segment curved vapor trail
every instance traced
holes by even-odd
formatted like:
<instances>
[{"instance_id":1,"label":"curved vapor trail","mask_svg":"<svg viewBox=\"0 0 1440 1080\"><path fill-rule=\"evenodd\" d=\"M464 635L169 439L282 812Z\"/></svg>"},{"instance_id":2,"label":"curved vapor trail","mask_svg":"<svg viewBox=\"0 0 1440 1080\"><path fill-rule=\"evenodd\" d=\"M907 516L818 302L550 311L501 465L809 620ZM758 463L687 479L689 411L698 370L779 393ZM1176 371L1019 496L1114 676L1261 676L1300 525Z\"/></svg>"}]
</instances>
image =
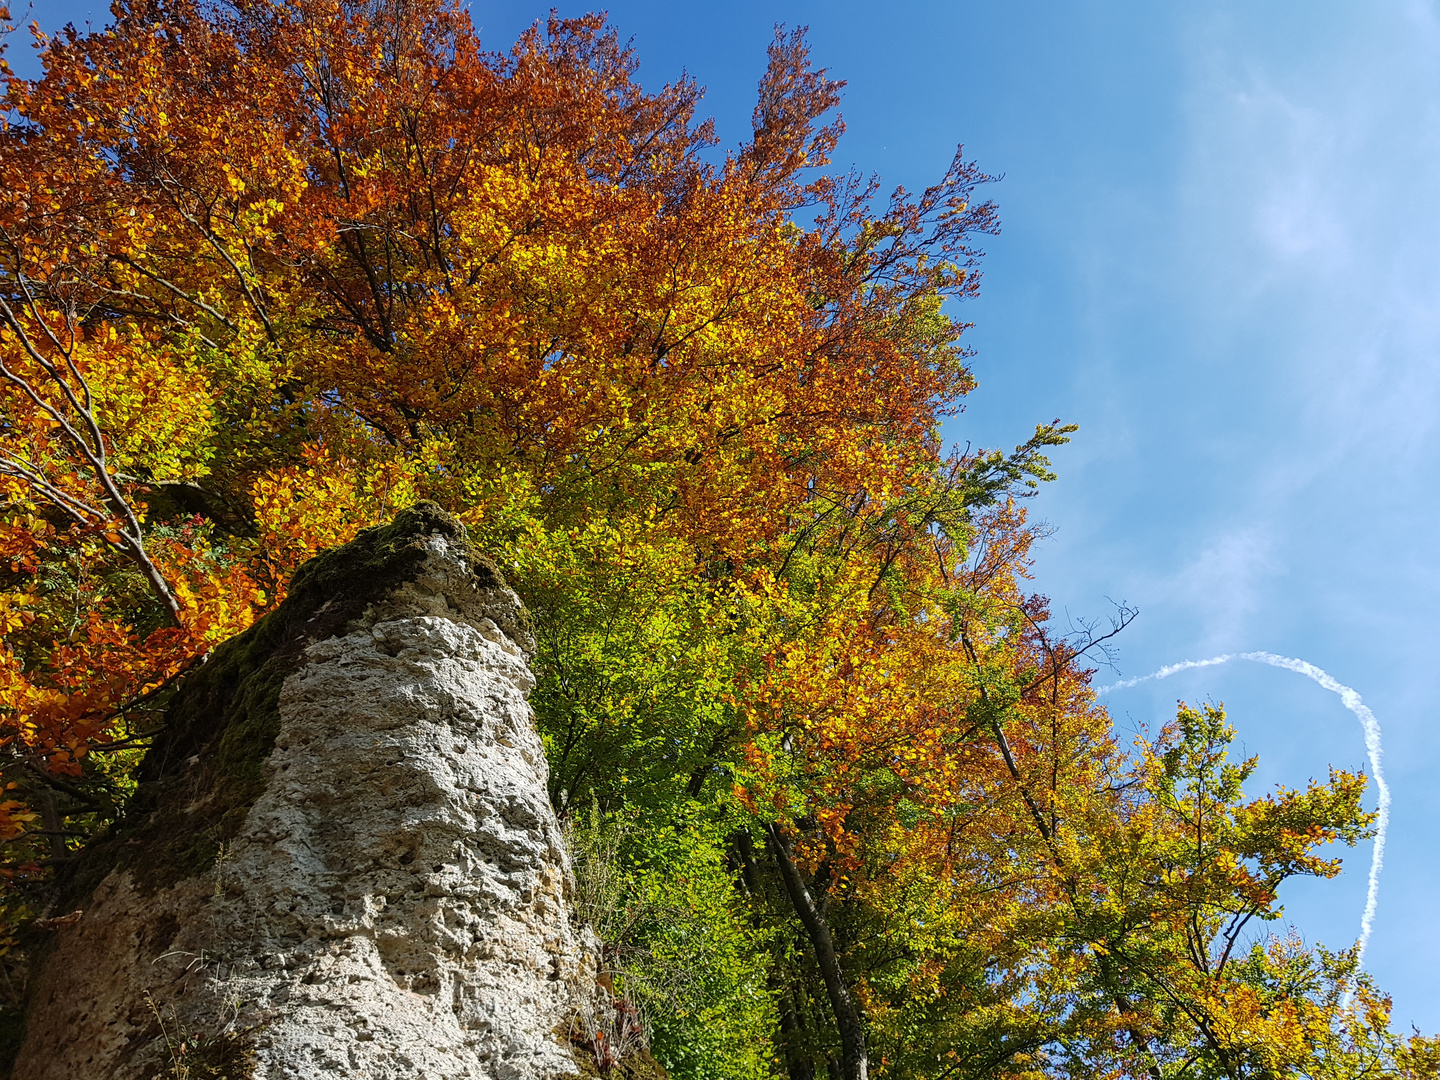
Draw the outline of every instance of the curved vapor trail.
<instances>
[{"instance_id":1,"label":"curved vapor trail","mask_svg":"<svg viewBox=\"0 0 1440 1080\"><path fill-rule=\"evenodd\" d=\"M1380 723L1355 690L1342 684L1320 668L1300 659L1258 651L1222 655L1202 660L1188 660L1165 666L1148 675L1122 681L1097 689L1097 694L1128 688L1145 682L1162 679L1183 671L1223 664L1233 660L1245 660L1288 670L1304 675L1340 697L1342 704L1355 715L1362 727L1369 761L1377 792L1376 830L1369 873L1367 893L1358 941L1358 961L1362 961L1373 928L1378 902L1379 879L1382 868L1389 821L1391 797L1382 766L1383 753Z\"/></svg>"}]
</instances>

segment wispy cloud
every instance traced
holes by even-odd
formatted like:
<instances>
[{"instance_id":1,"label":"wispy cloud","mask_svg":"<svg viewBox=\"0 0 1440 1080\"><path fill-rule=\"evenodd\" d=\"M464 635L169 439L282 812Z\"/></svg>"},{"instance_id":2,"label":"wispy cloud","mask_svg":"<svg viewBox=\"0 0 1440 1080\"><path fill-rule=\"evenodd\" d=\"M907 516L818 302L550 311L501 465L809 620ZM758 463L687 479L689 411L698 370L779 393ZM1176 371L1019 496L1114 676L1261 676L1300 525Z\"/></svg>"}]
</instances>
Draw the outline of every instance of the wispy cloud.
<instances>
[{"instance_id":1,"label":"wispy cloud","mask_svg":"<svg viewBox=\"0 0 1440 1080\"><path fill-rule=\"evenodd\" d=\"M1223 647L1247 634L1263 603L1264 584L1277 570L1274 538L1267 524L1253 523L1215 531L1194 556L1152 592L1172 611L1186 611L1194 638L1210 647Z\"/></svg>"},{"instance_id":2,"label":"wispy cloud","mask_svg":"<svg viewBox=\"0 0 1440 1080\"><path fill-rule=\"evenodd\" d=\"M1324 39L1308 41L1309 16L1271 20L1254 11L1198 17L1187 110L1188 148L1179 191L1189 228L1181 243L1203 277L1206 307L1233 334L1254 335L1269 352L1257 361L1289 377L1276 385L1276 396L1294 408L1275 417L1277 431L1294 433L1279 446L1304 475L1317 460L1325 466L1388 458L1397 449L1414 450L1418 432L1434 435L1440 385L1440 324L1433 299L1440 291L1440 210L1432 193L1440 187L1440 30L1432 4L1413 2L1366 14L1329 11Z\"/></svg>"}]
</instances>

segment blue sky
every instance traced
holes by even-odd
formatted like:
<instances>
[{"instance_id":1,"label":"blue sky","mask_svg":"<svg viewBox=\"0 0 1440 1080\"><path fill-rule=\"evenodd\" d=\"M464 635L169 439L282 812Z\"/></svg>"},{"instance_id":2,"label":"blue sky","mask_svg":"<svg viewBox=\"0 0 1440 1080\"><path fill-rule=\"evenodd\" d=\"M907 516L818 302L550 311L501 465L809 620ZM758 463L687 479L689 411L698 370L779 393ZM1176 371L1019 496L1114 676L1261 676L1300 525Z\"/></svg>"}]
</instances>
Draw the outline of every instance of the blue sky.
<instances>
[{"instance_id":1,"label":"blue sky","mask_svg":"<svg viewBox=\"0 0 1440 1080\"><path fill-rule=\"evenodd\" d=\"M1359 691L1381 720L1395 811L1368 967L1393 995L1399 1023L1440 1031L1440 781L1437 543L1440 477L1440 11L1431 0L1282 3L1036 2L1032 0L736 3L611 2L611 20L637 47L644 83L657 85L686 69L702 83L725 144L744 138L774 22L809 26L815 60L849 82L842 107L849 129L837 159L916 190L942 173L958 141L992 174L1004 232L989 243L982 297L966 305L980 386L948 433L953 440L1007 446L1054 416L1082 425L1074 442L1055 455L1060 477L1032 505L1055 531L1039 552L1037 583L1061 617L1104 616L1113 597L1142 611L1120 642L1119 674L1133 677L1180 659L1259 649L1307 659ZM1248 751L1262 755L1259 782L1295 784L1365 762L1359 726L1332 695L1289 671L1234 664L1117 692L1109 703L1122 729L1161 723L1179 698L1224 701ZM1368 849L1350 853L1341 879L1289 889L1286 915L1307 937L1338 945L1354 939L1363 905ZM474 1L472 12L490 48L504 48L545 6ZM38 0L31 13L45 26L107 19L105 6L85 0ZM24 73L26 46L17 41L11 58Z\"/></svg>"}]
</instances>

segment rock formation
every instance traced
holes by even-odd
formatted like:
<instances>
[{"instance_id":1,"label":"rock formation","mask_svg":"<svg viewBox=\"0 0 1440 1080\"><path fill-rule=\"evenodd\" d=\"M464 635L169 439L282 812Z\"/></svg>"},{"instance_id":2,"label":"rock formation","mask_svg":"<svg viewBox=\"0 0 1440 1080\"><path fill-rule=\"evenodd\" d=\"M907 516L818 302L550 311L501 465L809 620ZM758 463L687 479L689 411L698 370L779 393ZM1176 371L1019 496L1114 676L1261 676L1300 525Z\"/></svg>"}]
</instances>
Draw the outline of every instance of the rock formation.
<instances>
[{"instance_id":1,"label":"rock formation","mask_svg":"<svg viewBox=\"0 0 1440 1080\"><path fill-rule=\"evenodd\" d=\"M114 834L88 851L65 882L56 912L83 911L79 918L52 931L35 969L15 1080L126 1080L173 1075L175 1062L189 1062L192 1075L263 1078L496 1078L538 1080L577 1073L565 1033L596 987L594 936L571 923L568 857L546 795L546 763L526 700L532 642L525 613L493 565L471 549L461 526L437 507L423 504L301 568L285 603L187 677L168 711L168 724L141 768L141 787Z\"/></svg>"}]
</instances>

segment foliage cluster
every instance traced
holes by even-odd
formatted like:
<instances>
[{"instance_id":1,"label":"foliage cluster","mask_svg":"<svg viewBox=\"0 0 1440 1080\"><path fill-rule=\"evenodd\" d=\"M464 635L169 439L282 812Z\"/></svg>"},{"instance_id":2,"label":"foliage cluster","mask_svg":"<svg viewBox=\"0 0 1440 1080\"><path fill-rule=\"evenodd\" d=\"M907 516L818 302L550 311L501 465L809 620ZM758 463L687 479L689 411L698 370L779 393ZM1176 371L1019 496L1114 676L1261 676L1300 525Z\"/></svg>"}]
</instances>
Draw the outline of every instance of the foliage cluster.
<instances>
[{"instance_id":1,"label":"foliage cluster","mask_svg":"<svg viewBox=\"0 0 1440 1080\"><path fill-rule=\"evenodd\" d=\"M45 74L32 82L8 74L0 153L0 872L11 939L44 902L46 874L117 817L177 678L280 601L302 562L423 498L455 512L521 593L536 621L537 716L551 764L551 800L572 822L585 910L606 940L610 989L643 1005L655 1056L677 1077L1109 1077L1435 1076L1436 1045L1391 1033L1386 1001L1357 970L1354 957L1263 934L1287 877L1337 873L1322 847L1366 836L1360 775L1248 800L1221 713L1187 709L1136 753L1118 745L1089 688L1089 661L1108 634L1058 634L1024 583L1034 531L1022 507L1071 429L1045 424L1012 452L944 452L938 431L973 385L953 303L976 292L979 239L997 228L983 173L959 154L939 182L918 195L830 169L840 85L812 67L802 34L777 32L747 142L721 154L690 80L643 92L634 58L600 17L547 21L502 54L483 51L466 14L447 0L116 0L113 28L43 39Z\"/></svg>"}]
</instances>

